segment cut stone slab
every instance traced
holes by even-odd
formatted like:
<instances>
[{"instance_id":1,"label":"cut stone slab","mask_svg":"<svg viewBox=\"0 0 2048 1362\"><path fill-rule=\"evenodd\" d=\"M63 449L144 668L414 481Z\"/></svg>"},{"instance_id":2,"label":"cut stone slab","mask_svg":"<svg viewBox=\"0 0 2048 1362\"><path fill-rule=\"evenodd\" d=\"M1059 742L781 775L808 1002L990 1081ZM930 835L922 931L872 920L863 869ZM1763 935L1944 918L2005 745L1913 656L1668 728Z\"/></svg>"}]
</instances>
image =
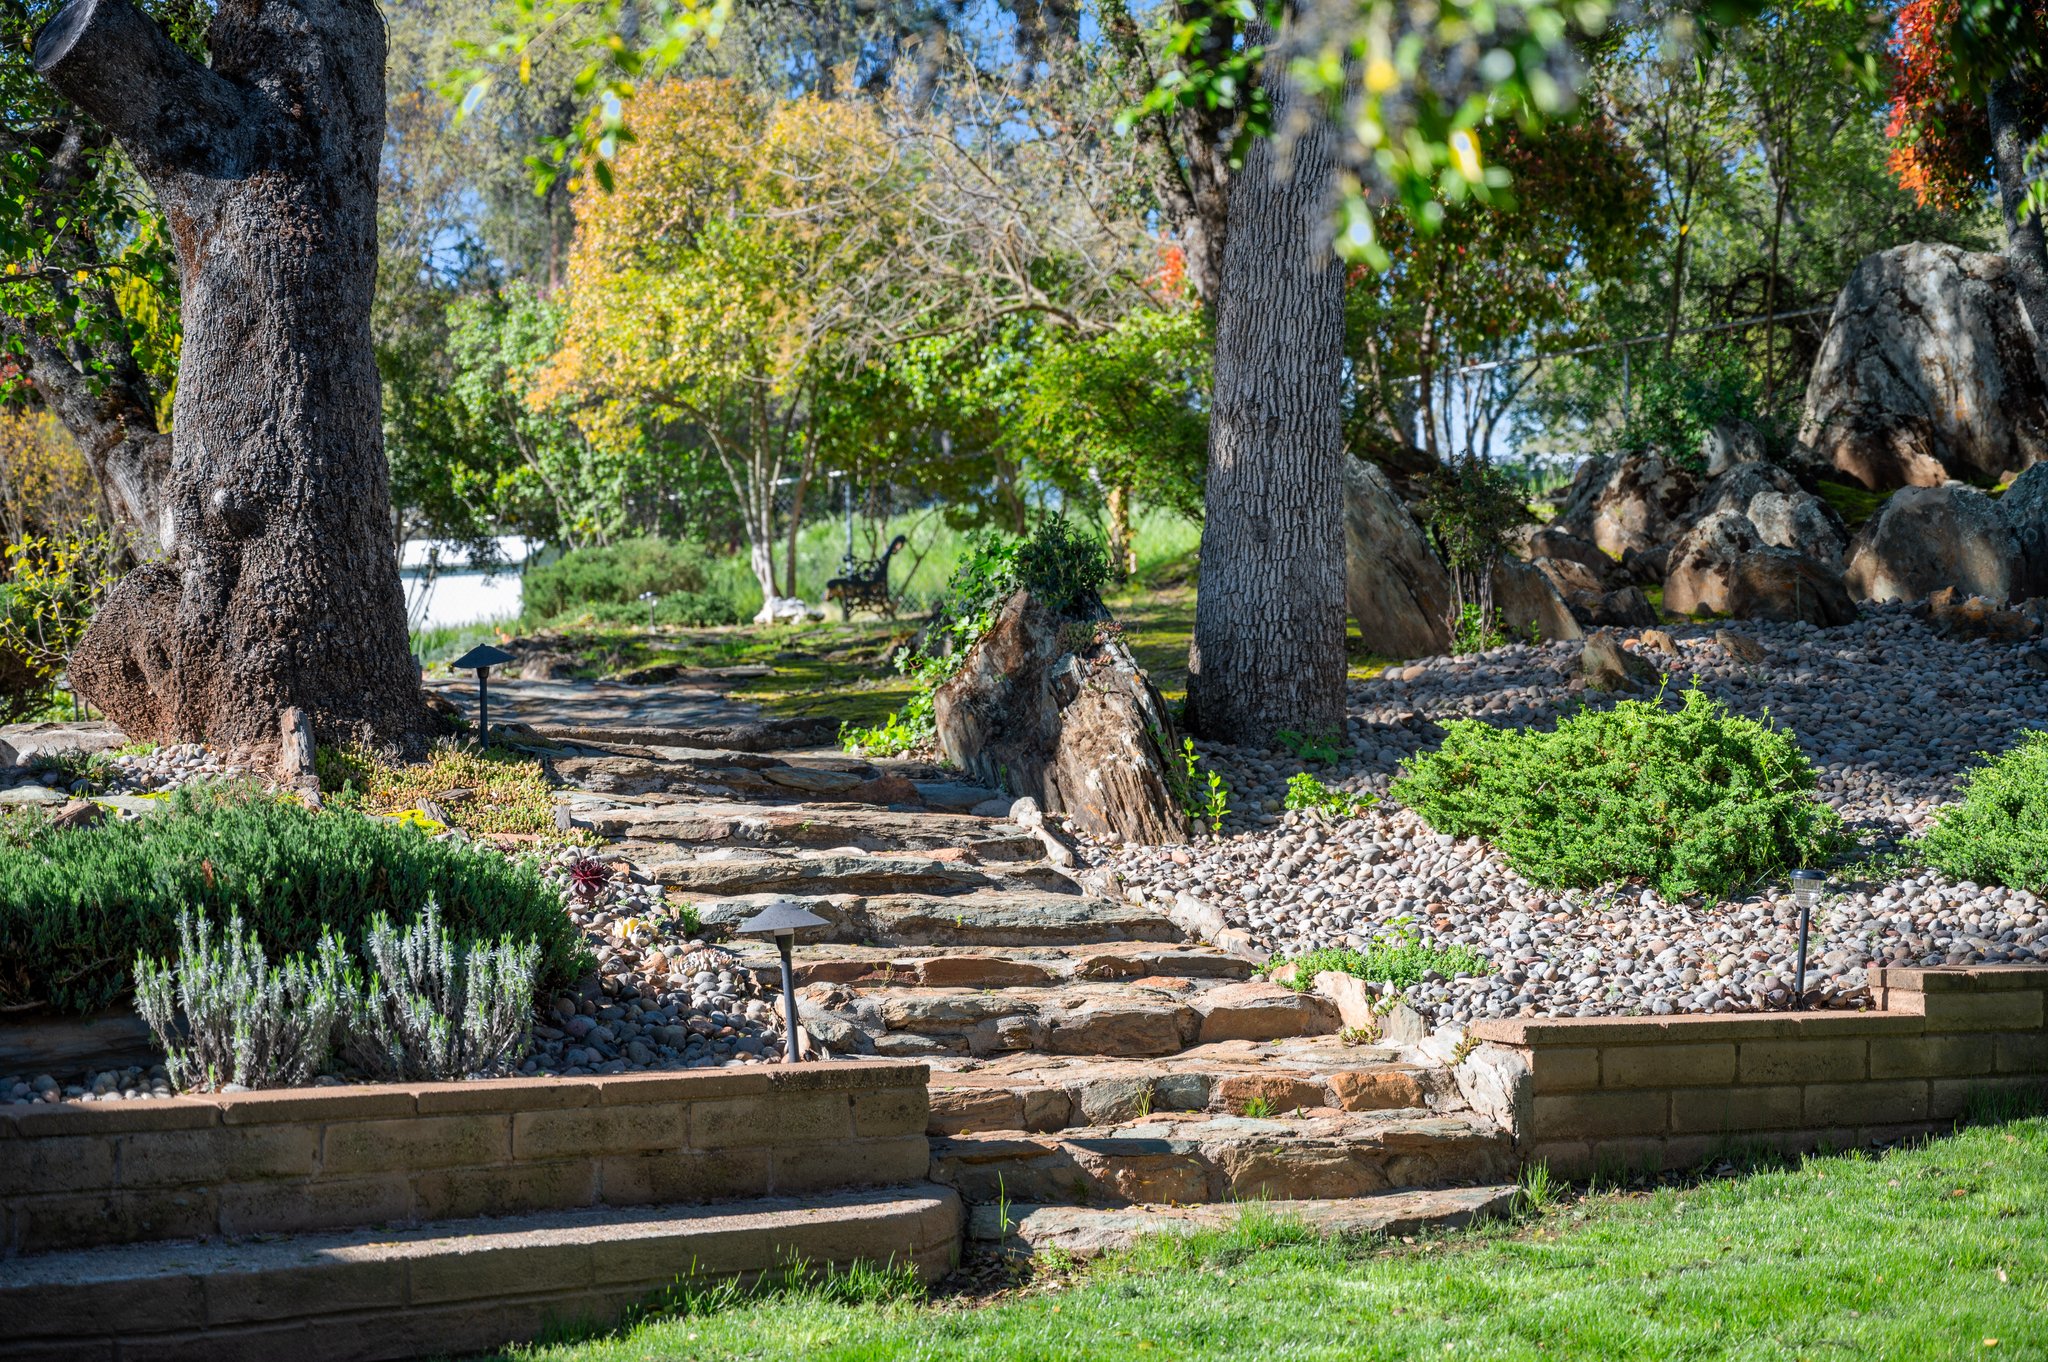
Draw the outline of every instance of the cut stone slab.
<instances>
[{"instance_id":1,"label":"cut stone slab","mask_svg":"<svg viewBox=\"0 0 2048 1362\"><path fill-rule=\"evenodd\" d=\"M1052 1205L979 1205L971 1209L967 1229L968 1238L1026 1256L1056 1250L1078 1259L1129 1248L1141 1238L1229 1228L1247 1214L1295 1222L1329 1236L1404 1236L1463 1227L1511 1213L1519 1194L1516 1186L1499 1185L1397 1191L1344 1200L1296 1200L1283 1203L1174 1206L1143 1205L1111 1209Z\"/></svg>"},{"instance_id":2,"label":"cut stone slab","mask_svg":"<svg viewBox=\"0 0 2048 1362\"><path fill-rule=\"evenodd\" d=\"M1176 949L1141 943L1110 943L1101 945L1037 947L920 947L898 948L838 945L800 946L795 953L794 976L799 986L816 983L910 987L1002 988L1044 986L1064 981L1103 982L1151 977L1239 980L1250 977L1252 966L1238 958L1202 947ZM773 948L745 941L735 943L745 967L770 984L779 980L780 960Z\"/></svg>"},{"instance_id":3,"label":"cut stone slab","mask_svg":"<svg viewBox=\"0 0 2048 1362\"><path fill-rule=\"evenodd\" d=\"M1249 981L1204 991L1190 1000L1201 1016L1199 1039L1204 1043L1232 1040L1269 1040L1289 1036L1335 1033L1342 1025L1338 1008L1331 1000L1315 993L1297 993L1280 985Z\"/></svg>"},{"instance_id":4,"label":"cut stone slab","mask_svg":"<svg viewBox=\"0 0 2048 1362\"><path fill-rule=\"evenodd\" d=\"M552 1327L612 1320L683 1276L705 1283L757 1279L797 1258L814 1267L891 1263L933 1281L950 1268L958 1252L961 1206L949 1189L919 1186L685 1207L609 1209L432 1223L415 1227L238 1241L164 1242L0 1260L0 1317L8 1320L0 1357L201 1356L223 1362L291 1357L296 1362L478 1353L540 1335Z\"/></svg>"},{"instance_id":5,"label":"cut stone slab","mask_svg":"<svg viewBox=\"0 0 2048 1362\"><path fill-rule=\"evenodd\" d=\"M853 845L867 851L965 849L979 860L1032 862L1044 858L1038 838L1015 825L955 814L899 811L869 806L809 803L769 806L732 801L700 801L602 806L591 801L562 799L572 824L613 840L814 849Z\"/></svg>"},{"instance_id":6,"label":"cut stone slab","mask_svg":"<svg viewBox=\"0 0 2048 1362\"><path fill-rule=\"evenodd\" d=\"M662 886L688 894L729 895L772 893L821 894L839 893L870 894L917 892L956 893L994 886L993 878L970 867L922 858L870 855L796 855L737 850L730 853L716 852L688 859L638 861L640 868Z\"/></svg>"},{"instance_id":7,"label":"cut stone slab","mask_svg":"<svg viewBox=\"0 0 2048 1362\"><path fill-rule=\"evenodd\" d=\"M911 894L795 896L804 907L828 920L829 926L798 933L799 944L827 942L885 947L955 947L978 948L1083 946L1122 942L1180 943L1180 933L1169 920L1156 913L1111 900L1031 889L986 889L945 897ZM706 925L728 927L758 911L773 894L700 902L697 909Z\"/></svg>"},{"instance_id":8,"label":"cut stone slab","mask_svg":"<svg viewBox=\"0 0 2048 1362\"><path fill-rule=\"evenodd\" d=\"M1009 1201L1068 1205L1195 1204L1254 1199L1286 1200L1351 1198L1399 1188L1494 1183L1512 1177L1516 1159L1510 1138L1496 1126L1472 1119L1403 1112L1379 1115L1331 1113L1269 1119L1227 1116L1157 1119L1130 1125L1073 1129L1050 1134L998 1133L934 1138L930 1176L975 1204Z\"/></svg>"},{"instance_id":9,"label":"cut stone slab","mask_svg":"<svg viewBox=\"0 0 2048 1362\"><path fill-rule=\"evenodd\" d=\"M87 754L112 750L126 744L127 738L118 727L103 721L48 721L0 725L0 767L25 766L38 756L55 756L72 753Z\"/></svg>"},{"instance_id":10,"label":"cut stone slab","mask_svg":"<svg viewBox=\"0 0 2048 1362\"><path fill-rule=\"evenodd\" d=\"M0 789L0 806L26 806L31 805L55 807L70 801L68 793L37 784L29 784Z\"/></svg>"}]
</instances>

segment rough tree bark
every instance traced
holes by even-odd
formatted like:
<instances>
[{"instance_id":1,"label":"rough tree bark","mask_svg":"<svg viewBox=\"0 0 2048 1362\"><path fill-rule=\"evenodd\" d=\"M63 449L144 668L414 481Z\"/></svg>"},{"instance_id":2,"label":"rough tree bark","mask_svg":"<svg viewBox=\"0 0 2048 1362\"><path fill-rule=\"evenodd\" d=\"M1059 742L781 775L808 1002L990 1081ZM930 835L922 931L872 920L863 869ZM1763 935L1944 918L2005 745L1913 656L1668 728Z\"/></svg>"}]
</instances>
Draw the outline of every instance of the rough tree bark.
<instances>
[{"instance_id":1,"label":"rough tree bark","mask_svg":"<svg viewBox=\"0 0 2048 1362\"><path fill-rule=\"evenodd\" d=\"M370 323L376 256L375 193L384 122L384 26L374 0L222 0L210 27L211 68L191 59L127 0L72 0L37 36L32 57L42 77L118 139L155 194L171 232L181 273L184 336L164 509L166 555L122 579L76 651L70 669L76 688L133 737L164 741L204 739L265 767L280 760L281 716L296 706L323 741L354 740L413 749L429 734L429 719L408 646L397 560L388 534L389 496Z\"/></svg>"},{"instance_id":2,"label":"rough tree bark","mask_svg":"<svg viewBox=\"0 0 2048 1362\"><path fill-rule=\"evenodd\" d=\"M1216 325L1214 393L1195 631L1190 653L1187 723L1199 735L1225 742L1268 745L1278 730L1343 731L1345 599L1341 409L1343 275L1329 238L1336 141L1327 120L1282 75L1274 88L1274 126L1293 137L1283 147L1270 138L1255 139L1232 186Z\"/></svg>"},{"instance_id":3,"label":"rough tree bark","mask_svg":"<svg viewBox=\"0 0 2048 1362\"><path fill-rule=\"evenodd\" d=\"M2025 152L2042 130L2038 120L2028 120L2023 112L2027 102L2022 82L2016 77L1994 82L1987 93L1986 112L1992 135L1995 176L2007 238L2007 256L2018 279L2021 296L2038 336L2048 336L2048 242L2041 213L2020 211L2030 185L2025 164Z\"/></svg>"}]
</instances>

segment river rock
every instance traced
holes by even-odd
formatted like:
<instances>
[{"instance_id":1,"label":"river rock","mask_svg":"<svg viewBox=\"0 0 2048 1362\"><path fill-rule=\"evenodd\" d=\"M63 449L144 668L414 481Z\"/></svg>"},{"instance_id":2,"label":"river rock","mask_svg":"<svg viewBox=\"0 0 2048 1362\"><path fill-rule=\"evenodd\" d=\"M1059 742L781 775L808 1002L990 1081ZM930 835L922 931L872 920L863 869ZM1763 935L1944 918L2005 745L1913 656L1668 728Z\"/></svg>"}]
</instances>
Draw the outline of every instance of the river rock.
<instances>
[{"instance_id":1,"label":"river rock","mask_svg":"<svg viewBox=\"0 0 2048 1362\"><path fill-rule=\"evenodd\" d=\"M2001 604L2012 599L2019 572L2019 545L1999 506L1981 491L1953 482L1936 487L1911 486L1894 493L1859 531L1851 547L1845 582L1857 598L1878 601L1919 600L1952 586L1967 596L1982 596Z\"/></svg>"},{"instance_id":2,"label":"river rock","mask_svg":"<svg viewBox=\"0 0 2048 1362\"><path fill-rule=\"evenodd\" d=\"M1055 614L1022 590L1007 601L995 621L969 651L958 674L934 693L935 732L944 757L989 786L1033 797L1044 811L1065 813L1071 823L1092 836L1126 838L1153 844L1187 841L1187 821L1176 792L1178 740L1163 700L1114 629L1108 612L1095 600L1066 615Z\"/></svg>"},{"instance_id":3,"label":"river rock","mask_svg":"<svg viewBox=\"0 0 2048 1362\"><path fill-rule=\"evenodd\" d=\"M2008 260L2003 255L1971 253L1950 245L1914 243L1870 255L1859 264L1840 295L1810 376L1799 439L1839 469L1871 487L1938 486L1948 479L1993 483L2048 456L2048 357L2024 318Z\"/></svg>"}]
</instances>

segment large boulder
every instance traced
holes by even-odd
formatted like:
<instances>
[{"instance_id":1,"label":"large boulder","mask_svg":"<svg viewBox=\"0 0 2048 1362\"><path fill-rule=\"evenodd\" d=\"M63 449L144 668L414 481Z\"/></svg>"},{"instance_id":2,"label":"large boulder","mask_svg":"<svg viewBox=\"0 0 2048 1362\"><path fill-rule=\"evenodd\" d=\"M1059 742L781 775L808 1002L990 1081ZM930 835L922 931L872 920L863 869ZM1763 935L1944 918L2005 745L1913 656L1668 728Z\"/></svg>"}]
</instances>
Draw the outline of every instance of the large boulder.
<instances>
[{"instance_id":1,"label":"large boulder","mask_svg":"<svg viewBox=\"0 0 2048 1362\"><path fill-rule=\"evenodd\" d=\"M1841 570L1850 534L1836 512L1825 502L1804 489L1792 474L1769 463L1745 462L1710 480L1698 504L1697 514L1701 519L1721 511L1735 511L1749 520L1763 543L1802 552Z\"/></svg>"},{"instance_id":2,"label":"large boulder","mask_svg":"<svg viewBox=\"0 0 2048 1362\"><path fill-rule=\"evenodd\" d=\"M1664 590L1665 610L1690 615L1703 609L1739 618L1808 622L1825 626L1845 624L1857 617L1839 571L1820 559L1766 542L1747 516L1732 510L1718 510L1701 518L1673 548Z\"/></svg>"},{"instance_id":3,"label":"large boulder","mask_svg":"<svg viewBox=\"0 0 2048 1362\"><path fill-rule=\"evenodd\" d=\"M1879 601L1924 599L1947 587L2002 603L2014 599L2014 586L2024 584L2018 542L1999 505L1982 491L1952 481L1939 487L1906 487L1888 498L1854 538L1846 574L1847 585L1858 598Z\"/></svg>"},{"instance_id":4,"label":"large boulder","mask_svg":"<svg viewBox=\"0 0 2048 1362\"><path fill-rule=\"evenodd\" d=\"M1539 564L1546 559L1560 560L1577 564L1589 571L1597 580L1599 590L1609 590L1628 584L1628 575L1617 560L1604 553L1594 544L1554 525L1533 525L1523 527L1511 537L1513 549L1520 558Z\"/></svg>"},{"instance_id":5,"label":"large boulder","mask_svg":"<svg viewBox=\"0 0 2048 1362\"><path fill-rule=\"evenodd\" d=\"M1177 737L1162 698L1133 658L1099 603L1071 615L1054 614L1023 590L1013 595L963 660L960 671L933 695L937 741L946 758L984 785L1035 798L1043 809L1065 814L1071 823L1094 836L1157 844L1186 842L1189 828L1178 797Z\"/></svg>"},{"instance_id":6,"label":"large boulder","mask_svg":"<svg viewBox=\"0 0 2048 1362\"><path fill-rule=\"evenodd\" d=\"M1598 626L1643 626L1657 624L1657 614L1641 590L1633 584L1611 589L1607 578L1577 560L1540 557L1530 563L1548 579L1579 624Z\"/></svg>"},{"instance_id":7,"label":"large boulder","mask_svg":"<svg viewBox=\"0 0 2048 1362\"><path fill-rule=\"evenodd\" d=\"M1433 551L1423 531L1379 468L1365 461L1347 457L1345 463L1346 604L1368 651L1382 657L1407 658L1441 654L1449 648L1448 620L1452 591L1449 575Z\"/></svg>"},{"instance_id":8,"label":"large boulder","mask_svg":"<svg viewBox=\"0 0 2048 1362\"><path fill-rule=\"evenodd\" d=\"M1580 466L1556 522L1559 528L1591 542L1613 558L1620 558L1629 550L1646 551L1674 539L1698 492L1697 480L1682 467L1655 456L1630 455L1597 457Z\"/></svg>"},{"instance_id":9,"label":"large boulder","mask_svg":"<svg viewBox=\"0 0 2048 1362\"><path fill-rule=\"evenodd\" d=\"M1742 420L1725 420L1716 424L1703 438L1700 453L1701 461L1709 478L1717 477L1742 464L1763 462L1767 457L1764 438L1754 425Z\"/></svg>"},{"instance_id":10,"label":"large boulder","mask_svg":"<svg viewBox=\"0 0 2048 1362\"><path fill-rule=\"evenodd\" d=\"M1990 484L2048 456L2048 360L2024 317L2008 260L2003 255L1970 253L1955 246L1917 243L1866 256L1842 290L1809 379L1799 439L1835 467L1875 489L1914 486L1937 487L1949 478Z\"/></svg>"},{"instance_id":11,"label":"large boulder","mask_svg":"<svg viewBox=\"0 0 2048 1362\"><path fill-rule=\"evenodd\" d=\"M1494 603L1504 626L1511 632L1525 638L1532 634L1544 641L1570 641L1583 637L1583 630L1563 598L1547 577L1534 566L1511 556L1504 556L1496 566L1492 582Z\"/></svg>"},{"instance_id":12,"label":"large boulder","mask_svg":"<svg viewBox=\"0 0 2048 1362\"><path fill-rule=\"evenodd\" d=\"M2011 589L2015 600L2048 596L2048 464L2037 464L2020 475L1997 500L1998 511L2015 540L2017 573Z\"/></svg>"}]
</instances>

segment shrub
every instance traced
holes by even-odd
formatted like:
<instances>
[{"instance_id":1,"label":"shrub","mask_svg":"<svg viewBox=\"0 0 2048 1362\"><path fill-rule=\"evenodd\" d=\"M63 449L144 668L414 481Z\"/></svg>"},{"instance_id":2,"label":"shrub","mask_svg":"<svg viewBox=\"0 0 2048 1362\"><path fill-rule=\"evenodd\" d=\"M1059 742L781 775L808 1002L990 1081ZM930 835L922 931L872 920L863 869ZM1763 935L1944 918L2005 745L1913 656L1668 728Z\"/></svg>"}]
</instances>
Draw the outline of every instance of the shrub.
<instances>
[{"instance_id":1,"label":"shrub","mask_svg":"<svg viewBox=\"0 0 2048 1362\"><path fill-rule=\"evenodd\" d=\"M1295 967L1287 986L1300 993L1312 990L1316 974L1327 972L1349 974L1371 982L1386 982L1402 990L1418 985L1431 973L1447 978L1489 972L1489 963L1474 950L1462 945L1435 947L1424 944L1416 933L1410 931L1375 940L1365 952L1350 948L1318 948L1287 962Z\"/></svg>"},{"instance_id":2,"label":"shrub","mask_svg":"<svg viewBox=\"0 0 2048 1362\"><path fill-rule=\"evenodd\" d=\"M365 947L371 967L368 987L346 1018L342 1049L347 1058L371 1077L408 1080L448 1080L507 1072L523 1057L530 1041L539 949L533 942L460 943L442 928L437 903L430 897L421 916L403 932L382 917L370 924Z\"/></svg>"},{"instance_id":3,"label":"shrub","mask_svg":"<svg viewBox=\"0 0 2048 1362\"><path fill-rule=\"evenodd\" d=\"M335 1030L352 1005L353 982L337 939L324 934L311 961L294 954L273 968L254 934L245 934L240 914L233 914L218 943L205 916L180 912L177 919L178 953L174 964L144 955L136 960L136 1006L166 1050L169 1080L180 1089L212 1090L231 1084L252 1088L301 1085L327 1069Z\"/></svg>"},{"instance_id":4,"label":"shrub","mask_svg":"<svg viewBox=\"0 0 2048 1362\"><path fill-rule=\"evenodd\" d=\"M1755 879L1825 859L1846 844L1838 817L1812 796L1818 780L1792 734L1768 722L1738 717L1694 688L1674 713L1650 701L1624 701L1605 711L1584 710L1547 731L1496 728L1475 720L1452 721L1440 749L1410 761L1390 792L1440 833L1484 836L1500 847L1515 870L1539 886L1591 887L1628 878L1649 881L1669 900L1700 894L1721 896Z\"/></svg>"},{"instance_id":5,"label":"shrub","mask_svg":"<svg viewBox=\"0 0 2048 1362\"><path fill-rule=\"evenodd\" d=\"M224 920L237 913L273 956L310 953L328 926L353 940L373 918L410 913L432 896L452 929L461 937L534 939L540 947L540 982L566 985L587 967L578 935L559 898L534 867L455 843L435 842L415 830L347 811L312 812L292 802L243 791L181 792L161 815L73 830L43 828L13 844L0 844L0 1008L42 1003L66 1011L87 1011L113 1004L128 992L130 963L139 955L164 956L176 948L178 913L191 909Z\"/></svg>"},{"instance_id":6,"label":"shrub","mask_svg":"<svg viewBox=\"0 0 2048 1362\"><path fill-rule=\"evenodd\" d=\"M648 618L644 594L656 595L655 619L661 623L694 624L738 623L744 618L723 593L712 590L712 565L704 549L697 544L644 537L604 547L573 550L551 563L527 568L522 579L522 606L526 619L536 621L571 614L590 614L607 621L631 623Z\"/></svg>"},{"instance_id":7,"label":"shrub","mask_svg":"<svg viewBox=\"0 0 2048 1362\"><path fill-rule=\"evenodd\" d=\"M1930 829L1914 844L1924 862L1952 878L2048 894L2048 733L2028 732L2014 748L1996 756L1985 754L1985 763L1966 773L1960 786L1961 802L1939 809Z\"/></svg>"},{"instance_id":8,"label":"shrub","mask_svg":"<svg viewBox=\"0 0 2048 1362\"><path fill-rule=\"evenodd\" d=\"M1299 811L1318 811L1339 819L1356 817L1376 802L1372 796L1361 796L1325 784L1313 774L1302 772L1290 777L1284 803L1285 809Z\"/></svg>"}]
</instances>

